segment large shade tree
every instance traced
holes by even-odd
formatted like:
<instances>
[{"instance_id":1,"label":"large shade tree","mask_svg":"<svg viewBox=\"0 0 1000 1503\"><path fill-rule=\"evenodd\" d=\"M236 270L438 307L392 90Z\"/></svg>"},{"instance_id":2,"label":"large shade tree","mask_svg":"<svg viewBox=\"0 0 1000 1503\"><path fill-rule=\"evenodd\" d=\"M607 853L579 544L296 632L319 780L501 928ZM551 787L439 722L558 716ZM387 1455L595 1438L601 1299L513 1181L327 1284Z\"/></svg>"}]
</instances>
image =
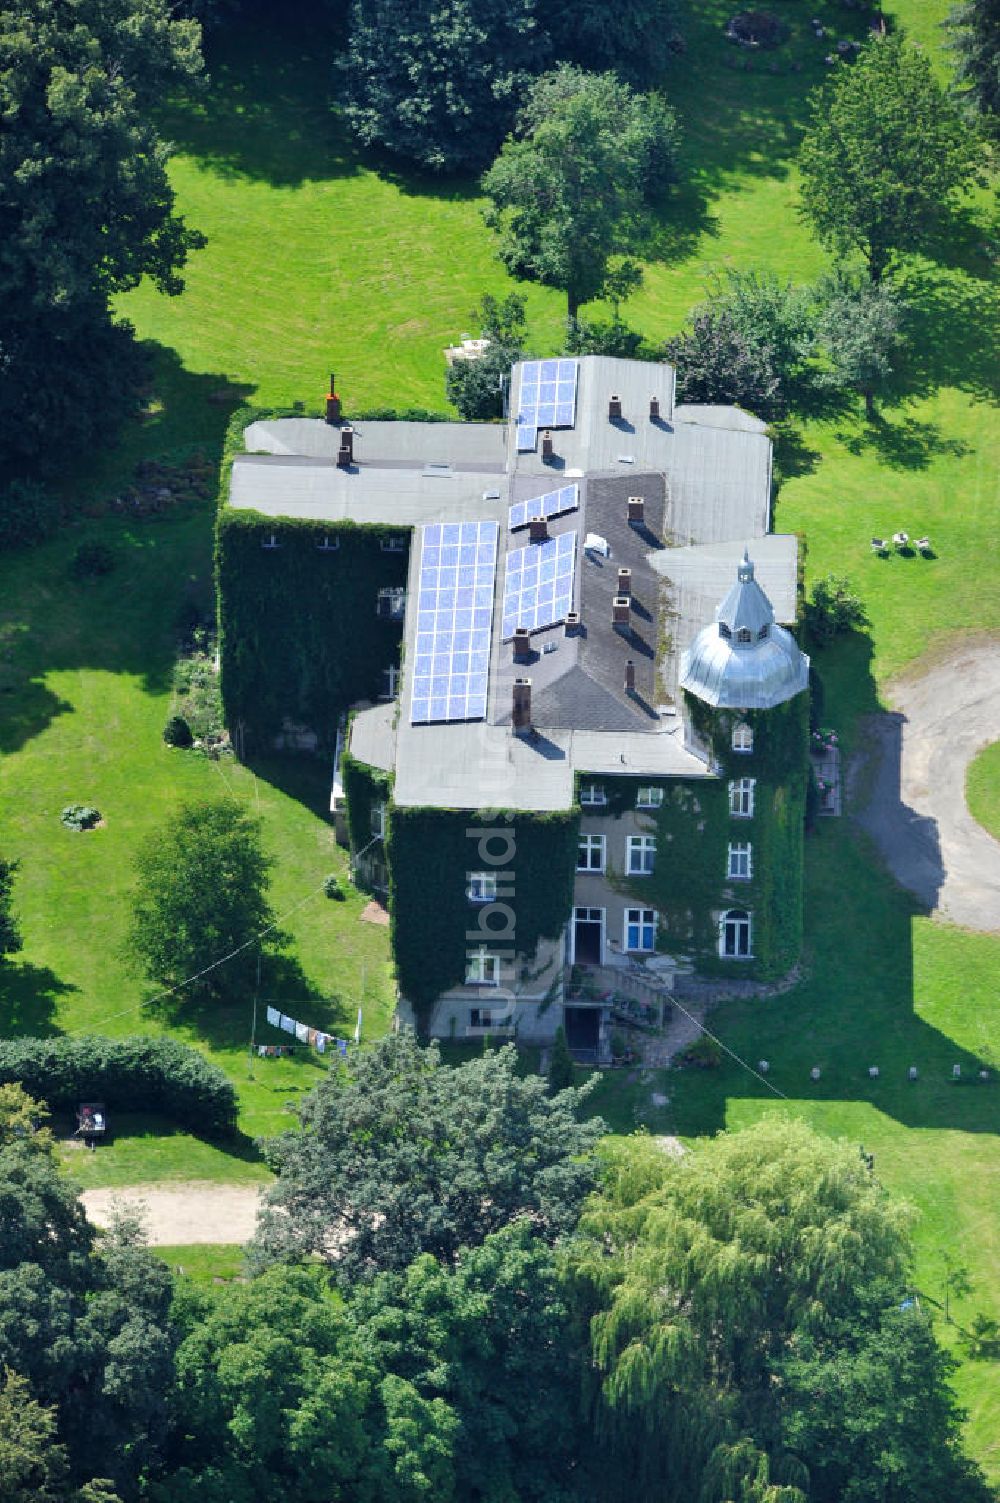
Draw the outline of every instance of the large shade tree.
<instances>
[{"instance_id":1,"label":"large shade tree","mask_svg":"<svg viewBox=\"0 0 1000 1503\"><path fill-rule=\"evenodd\" d=\"M980 167L981 147L959 110L936 79L926 54L897 35L870 37L853 66L840 68L814 98L811 119L799 151L802 210L822 243L841 254L861 253L872 281L880 282L898 254L927 247L958 195L972 186Z\"/></svg>"},{"instance_id":2,"label":"large shade tree","mask_svg":"<svg viewBox=\"0 0 1000 1503\"><path fill-rule=\"evenodd\" d=\"M956 58L956 91L960 100L979 116L988 132L995 137L1000 129L1000 0L964 0L949 13L946 23L950 31L950 46Z\"/></svg>"},{"instance_id":3,"label":"large shade tree","mask_svg":"<svg viewBox=\"0 0 1000 1503\"><path fill-rule=\"evenodd\" d=\"M197 23L174 20L169 0L6 0L0 8L0 356L0 461L37 462L59 455L109 429L125 407L136 370L128 330L110 319L110 299L148 276L166 293L180 291L179 267L200 238L176 215L166 167L168 152L153 123L152 106L173 83L196 76L201 65Z\"/></svg>"},{"instance_id":4,"label":"large shade tree","mask_svg":"<svg viewBox=\"0 0 1000 1503\"><path fill-rule=\"evenodd\" d=\"M705 1503L799 1503L844 1499L920 1503L931 1495L963 1503L986 1503L983 1479L961 1453L959 1412L944 1380L948 1370L922 1312L907 1300L910 1255L907 1212L888 1199L855 1146L824 1139L796 1120L769 1119L749 1129L707 1142L678 1162L637 1141L611 1154L605 1193L583 1219L584 1240L572 1259L574 1285L593 1340L596 1420L608 1438L601 1483L607 1503L643 1496L698 1497ZM921 1424L934 1442L933 1458L918 1444Z\"/></svg>"},{"instance_id":5,"label":"large shade tree","mask_svg":"<svg viewBox=\"0 0 1000 1503\"><path fill-rule=\"evenodd\" d=\"M442 1064L437 1046L422 1048L405 1032L355 1054L341 1072L332 1072L299 1108L301 1127L264 1146L268 1160L278 1175L260 1218L254 1251L257 1264L319 1256L346 1282L380 1271L400 1270L422 1252L452 1264L461 1252L518 1218L526 1217L538 1238L551 1243L573 1229L584 1199L597 1179L593 1150L604 1126L598 1118L581 1124L575 1115L586 1088L549 1095L541 1077L519 1078L513 1045L451 1069Z\"/></svg>"},{"instance_id":6,"label":"large shade tree","mask_svg":"<svg viewBox=\"0 0 1000 1503\"><path fill-rule=\"evenodd\" d=\"M568 317L575 318L580 305L602 295L618 300L639 285L642 272L633 257L643 249L653 228L655 208L675 175L679 133L674 113L659 95L641 95L611 73L591 74L566 64L539 78L529 91L515 130L482 180L487 197L486 222L497 234L499 256L513 275L566 291Z\"/></svg>"}]
</instances>

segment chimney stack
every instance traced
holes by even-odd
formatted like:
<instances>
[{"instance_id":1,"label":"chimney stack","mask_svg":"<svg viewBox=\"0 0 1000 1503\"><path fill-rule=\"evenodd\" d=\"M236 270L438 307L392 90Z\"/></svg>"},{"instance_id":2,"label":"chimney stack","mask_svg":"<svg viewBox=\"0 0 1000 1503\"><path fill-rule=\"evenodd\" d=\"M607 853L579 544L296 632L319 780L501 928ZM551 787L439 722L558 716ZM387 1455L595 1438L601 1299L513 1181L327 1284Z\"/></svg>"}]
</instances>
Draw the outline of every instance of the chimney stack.
<instances>
[{"instance_id":1,"label":"chimney stack","mask_svg":"<svg viewBox=\"0 0 1000 1503\"><path fill-rule=\"evenodd\" d=\"M514 680L513 686L512 709L512 724L514 732L520 734L527 733L531 728L531 678L519 677Z\"/></svg>"},{"instance_id":2,"label":"chimney stack","mask_svg":"<svg viewBox=\"0 0 1000 1503\"><path fill-rule=\"evenodd\" d=\"M629 496L627 500L627 520L630 525L639 526L644 525L644 498L640 496Z\"/></svg>"},{"instance_id":3,"label":"chimney stack","mask_svg":"<svg viewBox=\"0 0 1000 1503\"><path fill-rule=\"evenodd\" d=\"M539 516L529 518L529 541L532 543L540 543L546 541L548 536L547 519L543 516Z\"/></svg>"},{"instance_id":4,"label":"chimney stack","mask_svg":"<svg viewBox=\"0 0 1000 1503\"><path fill-rule=\"evenodd\" d=\"M513 638L513 657L515 662L530 660L532 653L530 630L526 627L516 627Z\"/></svg>"},{"instance_id":5,"label":"chimney stack","mask_svg":"<svg viewBox=\"0 0 1000 1503\"><path fill-rule=\"evenodd\" d=\"M624 627L626 631L630 628L631 606L629 595L616 595L612 602L612 622L615 627Z\"/></svg>"},{"instance_id":6,"label":"chimney stack","mask_svg":"<svg viewBox=\"0 0 1000 1503\"><path fill-rule=\"evenodd\" d=\"M659 398L654 395L650 397L649 408L650 421L657 421L660 417L660 405Z\"/></svg>"},{"instance_id":7,"label":"chimney stack","mask_svg":"<svg viewBox=\"0 0 1000 1503\"><path fill-rule=\"evenodd\" d=\"M625 665L625 672L624 687L626 692L630 694L634 694L636 685L635 664L633 660L627 659Z\"/></svg>"},{"instance_id":8,"label":"chimney stack","mask_svg":"<svg viewBox=\"0 0 1000 1503\"><path fill-rule=\"evenodd\" d=\"M612 394L609 399L608 414L610 421L622 418L622 408L620 395L616 394Z\"/></svg>"},{"instance_id":9,"label":"chimney stack","mask_svg":"<svg viewBox=\"0 0 1000 1503\"><path fill-rule=\"evenodd\" d=\"M565 636L576 636L580 634L582 623L580 612L570 611L566 613L565 622Z\"/></svg>"},{"instance_id":10,"label":"chimney stack","mask_svg":"<svg viewBox=\"0 0 1000 1503\"><path fill-rule=\"evenodd\" d=\"M632 591L632 572L631 567L619 566L617 576L617 592L618 596L631 597Z\"/></svg>"},{"instance_id":11,"label":"chimney stack","mask_svg":"<svg viewBox=\"0 0 1000 1503\"><path fill-rule=\"evenodd\" d=\"M326 397L325 419L327 423L332 425L340 422L341 416L341 401L336 392L334 376L331 372L329 392Z\"/></svg>"},{"instance_id":12,"label":"chimney stack","mask_svg":"<svg viewBox=\"0 0 1000 1503\"><path fill-rule=\"evenodd\" d=\"M552 436L550 430L544 430L542 434L542 449L541 456L543 461L552 461L554 453Z\"/></svg>"},{"instance_id":13,"label":"chimney stack","mask_svg":"<svg viewBox=\"0 0 1000 1503\"><path fill-rule=\"evenodd\" d=\"M353 444L354 430L350 424L345 424L341 430L341 441L336 464L341 468L350 468L353 462Z\"/></svg>"}]
</instances>

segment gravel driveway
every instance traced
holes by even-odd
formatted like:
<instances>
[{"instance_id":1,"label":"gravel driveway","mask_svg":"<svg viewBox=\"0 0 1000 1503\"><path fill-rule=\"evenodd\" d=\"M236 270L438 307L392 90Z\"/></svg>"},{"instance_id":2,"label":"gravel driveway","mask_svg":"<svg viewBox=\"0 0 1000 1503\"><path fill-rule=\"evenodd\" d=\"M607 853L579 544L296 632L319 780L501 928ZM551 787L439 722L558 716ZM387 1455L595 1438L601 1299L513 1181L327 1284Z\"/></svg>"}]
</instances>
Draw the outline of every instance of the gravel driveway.
<instances>
[{"instance_id":1,"label":"gravel driveway","mask_svg":"<svg viewBox=\"0 0 1000 1503\"><path fill-rule=\"evenodd\" d=\"M973 819L964 800L967 763L986 745L1000 739L1000 638L977 638L953 647L922 674L902 678L889 687L893 712L867 717L864 727L865 744L853 763L850 786L863 801L855 816L874 839L893 875L929 909L957 925L981 931L1000 931L1000 844Z\"/></svg>"}]
</instances>

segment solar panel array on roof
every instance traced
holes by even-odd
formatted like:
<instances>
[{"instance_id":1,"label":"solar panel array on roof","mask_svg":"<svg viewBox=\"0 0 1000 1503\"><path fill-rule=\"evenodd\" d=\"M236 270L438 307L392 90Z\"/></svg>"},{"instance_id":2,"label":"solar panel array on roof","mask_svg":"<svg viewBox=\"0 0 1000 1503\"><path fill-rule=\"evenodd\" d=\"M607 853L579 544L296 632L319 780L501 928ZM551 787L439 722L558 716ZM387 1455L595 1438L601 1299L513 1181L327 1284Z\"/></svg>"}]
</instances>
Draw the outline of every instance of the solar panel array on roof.
<instances>
[{"instance_id":1,"label":"solar panel array on roof","mask_svg":"<svg viewBox=\"0 0 1000 1503\"><path fill-rule=\"evenodd\" d=\"M423 526L417 609L417 626L412 664L411 724L479 719L486 716L490 639L499 526L495 520Z\"/></svg>"},{"instance_id":2,"label":"solar panel array on roof","mask_svg":"<svg viewBox=\"0 0 1000 1503\"><path fill-rule=\"evenodd\" d=\"M517 425L517 447L520 452L535 448L538 428L573 427L575 419L578 362L572 358L525 362L521 368Z\"/></svg>"},{"instance_id":3,"label":"solar panel array on roof","mask_svg":"<svg viewBox=\"0 0 1000 1503\"><path fill-rule=\"evenodd\" d=\"M569 532L542 543L511 551L507 554L503 607L502 634L504 640L512 639L516 628L525 627L532 632L561 621L572 608L575 562L576 533Z\"/></svg>"},{"instance_id":4,"label":"solar panel array on roof","mask_svg":"<svg viewBox=\"0 0 1000 1503\"><path fill-rule=\"evenodd\" d=\"M574 482L557 490L546 493L539 497L516 503L509 508L509 526L511 530L526 526L533 517L550 518L578 508L579 502L579 486Z\"/></svg>"}]
</instances>

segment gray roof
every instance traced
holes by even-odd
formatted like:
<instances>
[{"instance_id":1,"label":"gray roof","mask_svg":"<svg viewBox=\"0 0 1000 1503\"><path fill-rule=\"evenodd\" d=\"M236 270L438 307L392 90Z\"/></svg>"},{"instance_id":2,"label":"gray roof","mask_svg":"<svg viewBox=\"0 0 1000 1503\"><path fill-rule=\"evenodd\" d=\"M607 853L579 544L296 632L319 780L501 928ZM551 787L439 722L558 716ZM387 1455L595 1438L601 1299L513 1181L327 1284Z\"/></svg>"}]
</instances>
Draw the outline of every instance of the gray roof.
<instances>
[{"instance_id":1,"label":"gray roof","mask_svg":"<svg viewBox=\"0 0 1000 1503\"><path fill-rule=\"evenodd\" d=\"M715 707L733 709L768 709L788 700L808 688L809 658L801 652L790 632L775 624L770 602L754 579L753 567L746 554L738 567L738 580L717 612L718 621L702 629L682 657L679 686ZM749 640L740 643L730 622L746 628Z\"/></svg>"}]
</instances>

